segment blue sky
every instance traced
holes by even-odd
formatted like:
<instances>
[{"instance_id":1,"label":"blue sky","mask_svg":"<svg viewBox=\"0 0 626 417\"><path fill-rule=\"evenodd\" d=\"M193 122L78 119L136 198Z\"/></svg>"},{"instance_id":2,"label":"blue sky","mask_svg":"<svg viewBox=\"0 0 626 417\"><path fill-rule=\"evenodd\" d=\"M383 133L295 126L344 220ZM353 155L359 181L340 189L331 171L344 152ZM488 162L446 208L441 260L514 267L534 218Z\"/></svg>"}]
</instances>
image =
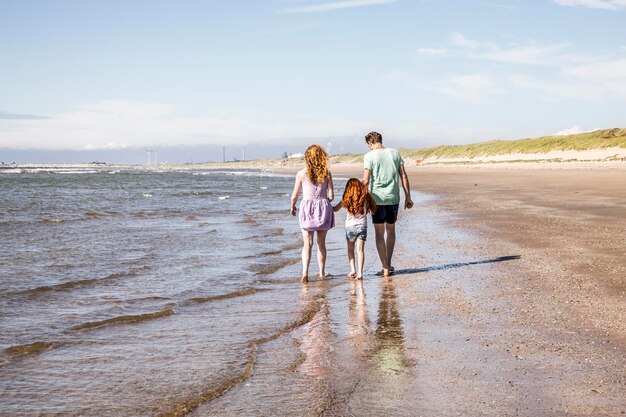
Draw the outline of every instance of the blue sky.
<instances>
[{"instance_id":1,"label":"blue sky","mask_svg":"<svg viewBox=\"0 0 626 417\"><path fill-rule=\"evenodd\" d=\"M144 147L159 149L159 160L221 159L223 145L238 158L245 146L247 158L276 156L283 151L301 152L308 143L323 143L333 153L366 151L362 138L370 129L382 132L387 146L414 147L519 138L626 126L626 0L448 0L422 0L126 1L0 0L0 160L32 158L46 159L46 154L69 161L82 153L97 158L98 153L114 159L131 155L121 162L145 161Z\"/></svg>"}]
</instances>

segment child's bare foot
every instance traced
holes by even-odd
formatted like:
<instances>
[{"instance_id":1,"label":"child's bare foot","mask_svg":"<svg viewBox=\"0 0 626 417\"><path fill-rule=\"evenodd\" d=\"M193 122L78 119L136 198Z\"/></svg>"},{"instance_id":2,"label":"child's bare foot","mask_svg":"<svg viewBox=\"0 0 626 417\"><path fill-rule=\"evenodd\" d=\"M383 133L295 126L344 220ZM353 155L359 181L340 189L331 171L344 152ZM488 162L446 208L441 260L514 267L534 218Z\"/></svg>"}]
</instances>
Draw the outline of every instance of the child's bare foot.
<instances>
[{"instance_id":1,"label":"child's bare foot","mask_svg":"<svg viewBox=\"0 0 626 417\"><path fill-rule=\"evenodd\" d=\"M318 277L323 279L324 278L333 276L330 273L326 272L318 274Z\"/></svg>"},{"instance_id":2,"label":"child's bare foot","mask_svg":"<svg viewBox=\"0 0 626 417\"><path fill-rule=\"evenodd\" d=\"M348 274L347 278L351 278L352 279L357 277L356 271L353 271Z\"/></svg>"},{"instance_id":3,"label":"child's bare foot","mask_svg":"<svg viewBox=\"0 0 626 417\"><path fill-rule=\"evenodd\" d=\"M307 275L303 275L301 278L301 282L304 283L308 282L308 277Z\"/></svg>"},{"instance_id":4,"label":"child's bare foot","mask_svg":"<svg viewBox=\"0 0 626 417\"><path fill-rule=\"evenodd\" d=\"M356 278L356 280L363 280L363 276L361 275L357 275Z\"/></svg>"},{"instance_id":5,"label":"child's bare foot","mask_svg":"<svg viewBox=\"0 0 626 417\"><path fill-rule=\"evenodd\" d=\"M389 269L391 268L383 268L383 276L385 277L389 277L392 273L393 272Z\"/></svg>"}]
</instances>

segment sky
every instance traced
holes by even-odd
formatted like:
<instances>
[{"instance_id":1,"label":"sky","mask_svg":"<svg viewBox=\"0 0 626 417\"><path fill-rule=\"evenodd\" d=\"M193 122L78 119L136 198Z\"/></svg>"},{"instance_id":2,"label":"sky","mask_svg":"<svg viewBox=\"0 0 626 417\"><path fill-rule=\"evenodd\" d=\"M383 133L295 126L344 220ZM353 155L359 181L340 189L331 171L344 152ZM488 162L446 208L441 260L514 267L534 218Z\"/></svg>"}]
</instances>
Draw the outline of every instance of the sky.
<instances>
[{"instance_id":1,"label":"sky","mask_svg":"<svg viewBox=\"0 0 626 417\"><path fill-rule=\"evenodd\" d=\"M146 163L146 149L155 150L158 162L199 162L272 157L303 152L310 143L323 144L331 154L367 151L363 137L372 129L382 133L385 146L414 148L589 131L603 128L626 127L626 0L208 0L204 1L118 0L94 1L72 0L0 0L0 162L103 162Z\"/></svg>"}]
</instances>

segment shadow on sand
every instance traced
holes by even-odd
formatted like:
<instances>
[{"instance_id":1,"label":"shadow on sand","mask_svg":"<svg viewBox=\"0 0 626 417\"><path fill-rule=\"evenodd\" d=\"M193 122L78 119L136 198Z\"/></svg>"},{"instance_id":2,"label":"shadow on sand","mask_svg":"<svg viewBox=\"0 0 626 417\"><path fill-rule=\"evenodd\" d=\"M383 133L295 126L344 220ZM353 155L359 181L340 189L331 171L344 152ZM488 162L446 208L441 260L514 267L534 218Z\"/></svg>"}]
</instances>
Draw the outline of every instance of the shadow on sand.
<instances>
[{"instance_id":1,"label":"shadow on sand","mask_svg":"<svg viewBox=\"0 0 626 417\"><path fill-rule=\"evenodd\" d=\"M454 268L458 268L467 266L485 264L491 263L508 261L520 259L522 257L519 255L514 255L510 256L504 256L493 259L469 262L446 264L420 268L414 268L395 270L393 273L394 277L396 275L411 274L431 271L440 270L445 270Z\"/></svg>"}]
</instances>

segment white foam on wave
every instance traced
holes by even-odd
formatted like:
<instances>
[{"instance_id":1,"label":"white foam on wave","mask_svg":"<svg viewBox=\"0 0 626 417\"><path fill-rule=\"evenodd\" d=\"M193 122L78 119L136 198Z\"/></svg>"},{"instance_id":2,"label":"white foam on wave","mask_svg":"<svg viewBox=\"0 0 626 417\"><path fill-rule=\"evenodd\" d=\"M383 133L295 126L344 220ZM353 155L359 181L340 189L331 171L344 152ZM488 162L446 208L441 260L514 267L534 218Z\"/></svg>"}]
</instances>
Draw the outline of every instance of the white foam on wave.
<instances>
[{"instance_id":1,"label":"white foam on wave","mask_svg":"<svg viewBox=\"0 0 626 417\"><path fill-rule=\"evenodd\" d=\"M148 198L152 198L153 196L153 195L148 193L144 193L143 196L143 197Z\"/></svg>"},{"instance_id":2,"label":"white foam on wave","mask_svg":"<svg viewBox=\"0 0 626 417\"><path fill-rule=\"evenodd\" d=\"M217 198L220 200L225 200L230 199L230 196L226 195L227 196L221 196Z\"/></svg>"},{"instance_id":3,"label":"white foam on wave","mask_svg":"<svg viewBox=\"0 0 626 417\"><path fill-rule=\"evenodd\" d=\"M2 169L1 171L0 169L0 173L13 174L19 174L23 172L23 170L21 169Z\"/></svg>"},{"instance_id":4,"label":"white foam on wave","mask_svg":"<svg viewBox=\"0 0 626 417\"><path fill-rule=\"evenodd\" d=\"M89 174L98 173L98 171L96 170L54 170L49 172L66 175L67 174Z\"/></svg>"}]
</instances>

